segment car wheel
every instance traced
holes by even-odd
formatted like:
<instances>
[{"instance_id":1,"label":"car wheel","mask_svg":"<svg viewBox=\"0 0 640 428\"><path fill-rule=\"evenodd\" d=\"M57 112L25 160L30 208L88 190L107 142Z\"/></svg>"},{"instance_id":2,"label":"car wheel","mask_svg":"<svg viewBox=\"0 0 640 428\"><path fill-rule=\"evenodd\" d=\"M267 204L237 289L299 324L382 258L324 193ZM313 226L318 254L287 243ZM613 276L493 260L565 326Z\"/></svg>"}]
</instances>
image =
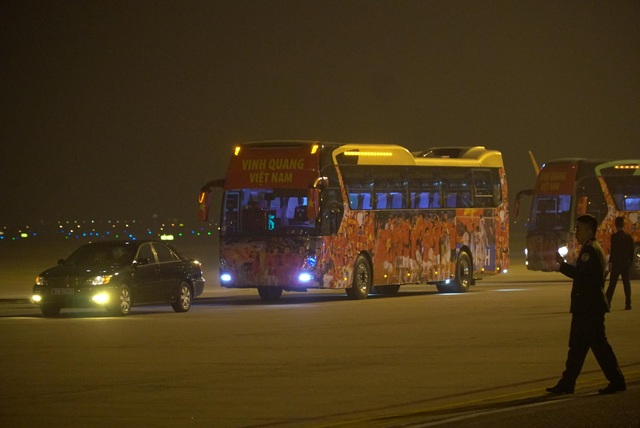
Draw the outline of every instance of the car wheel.
<instances>
[{"instance_id":1,"label":"car wheel","mask_svg":"<svg viewBox=\"0 0 640 428\"><path fill-rule=\"evenodd\" d=\"M190 309L192 300L192 293L191 288L187 282L181 282L178 295L176 302L172 303L172 306L175 312L186 312Z\"/></svg>"},{"instance_id":2,"label":"car wheel","mask_svg":"<svg viewBox=\"0 0 640 428\"><path fill-rule=\"evenodd\" d=\"M260 297L263 301L267 301L271 302L279 300L282 294L283 290L281 287L273 287L258 287L258 292Z\"/></svg>"},{"instance_id":3,"label":"car wheel","mask_svg":"<svg viewBox=\"0 0 640 428\"><path fill-rule=\"evenodd\" d=\"M42 314L46 317L53 317L57 316L60 312L62 308L58 305L54 304L44 304L42 305L41 306L41 310Z\"/></svg>"},{"instance_id":4,"label":"car wheel","mask_svg":"<svg viewBox=\"0 0 640 428\"><path fill-rule=\"evenodd\" d=\"M359 255L354 266L354 272L353 283L351 287L346 289L346 293L351 299L358 300L366 299L371 289L372 278L370 265L368 259L363 255Z\"/></svg>"},{"instance_id":5,"label":"car wheel","mask_svg":"<svg viewBox=\"0 0 640 428\"><path fill-rule=\"evenodd\" d=\"M116 297L115 301L111 305L107 307L107 311L112 315L117 316L123 316L129 314L131 308L132 302L130 290L127 285L122 285L119 291L115 297Z\"/></svg>"}]
</instances>

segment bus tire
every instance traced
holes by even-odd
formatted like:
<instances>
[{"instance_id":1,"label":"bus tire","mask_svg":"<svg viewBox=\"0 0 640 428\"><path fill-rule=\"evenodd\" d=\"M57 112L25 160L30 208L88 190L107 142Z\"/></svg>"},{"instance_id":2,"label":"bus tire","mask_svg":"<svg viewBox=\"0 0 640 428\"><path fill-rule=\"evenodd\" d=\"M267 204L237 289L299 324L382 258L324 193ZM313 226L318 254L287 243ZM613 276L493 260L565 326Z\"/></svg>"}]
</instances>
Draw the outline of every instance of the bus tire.
<instances>
[{"instance_id":1,"label":"bus tire","mask_svg":"<svg viewBox=\"0 0 640 428\"><path fill-rule=\"evenodd\" d=\"M473 269L470 257L467 252L462 251L459 255L456 262L455 279L452 292L463 293L468 291L472 281L473 277Z\"/></svg>"},{"instance_id":2,"label":"bus tire","mask_svg":"<svg viewBox=\"0 0 640 428\"><path fill-rule=\"evenodd\" d=\"M274 287L268 286L270 287L258 287L258 292L261 300L268 302L273 302L279 300L282 294L283 290L281 287Z\"/></svg>"},{"instance_id":3,"label":"bus tire","mask_svg":"<svg viewBox=\"0 0 640 428\"><path fill-rule=\"evenodd\" d=\"M366 299L371 290L372 276L370 264L367 258L363 255L359 255L356 260L354 267L353 282L351 287L346 289L346 292L349 297L354 300L361 300Z\"/></svg>"},{"instance_id":4,"label":"bus tire","mask_svg":"<svg viewBox=\"0 0 640 428\"><path fill-rule=\"evenodd\" d=\"M639 279L640 277L640 245L636 245L635 244L634 249L632 264L630 270L630 277L634 279Z\"/></svg>"}]
</instances>

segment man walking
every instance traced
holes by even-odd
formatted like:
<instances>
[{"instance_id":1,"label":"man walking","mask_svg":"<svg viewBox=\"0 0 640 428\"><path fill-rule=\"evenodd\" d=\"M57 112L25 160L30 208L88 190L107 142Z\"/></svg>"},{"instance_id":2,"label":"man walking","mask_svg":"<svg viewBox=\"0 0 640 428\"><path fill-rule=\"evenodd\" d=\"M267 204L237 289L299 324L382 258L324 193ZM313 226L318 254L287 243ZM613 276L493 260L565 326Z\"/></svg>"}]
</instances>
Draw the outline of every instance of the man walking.
<instances>
[{"instance_id":1,"label":"man walking","mask_svg":"<svg viewBox=\"0 0 640 428\"><path fill-rule=\"evenodd\" d=\"M574 392L575 384L583 366L587 354L590 348L609 383L606 388L598 390L600 394L612 394L626 390L626 383L613 350L605 335L605 313L609 311L609 305L604 292L605 272L606 263L603 251L595 236L598 224L596 218L590 215L583 215L577 218L575 237L578 242L582 246L575 266L567 264L559 253L555 256L559 266L559 272L573 279L570 311L572 315L569 343L569 349L565 369L559 382L553 387L545 389L547 392L558 394L570 394Z\"/></svg>"},{"instance_id":2,"label":"man walking","mask_svg":"<svg viewBox=\"0 0 640 428\"><path fill-rule=\"evenodd\" d=\"M615 222L616 231L611 237L611 248L609 261L610 265L610 276L609 285L606 294L610 307L618 279L621 275L623 284L625 296L625 310L631 310L631 293L629 271L633 261L634 249L633 239L630 235L624 232L624 217L616 217Z\"/></svg>"}]
</instances>

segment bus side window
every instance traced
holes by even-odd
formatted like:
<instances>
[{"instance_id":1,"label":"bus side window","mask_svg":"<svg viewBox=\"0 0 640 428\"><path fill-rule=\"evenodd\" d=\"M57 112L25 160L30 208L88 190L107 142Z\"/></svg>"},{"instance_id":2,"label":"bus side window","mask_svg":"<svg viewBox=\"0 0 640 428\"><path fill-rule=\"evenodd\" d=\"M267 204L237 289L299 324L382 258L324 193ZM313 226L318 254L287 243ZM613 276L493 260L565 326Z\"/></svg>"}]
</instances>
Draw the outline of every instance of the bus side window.
<instances>
[{"instance_id":1,"label":"bus side window","mask_svg":"<svg viewBox=\"0 0 640 428\"><path fill-rule=\"evenodd\" d=\"M441 205L440 200L440 193L438 192L434 192L430 203L430 207L433 208L440 208Z\"/></svg>"},{"instance_id":2,"label":"bus side window","mask_svg":"<svg viewBox=\"0 0 640 428\"><path fill-rule=\"evenodd\" d=\"M404 208L403 205L403 198L401 194L397 193L392 195L392 206L390 206L394 209L399 209Z\"/></svg>"},{"instance_id":3,"label":"bus side window","mask_svg":"<svg viewBox=\"0 0 640 428\"><path fill-rule=\"evenodd\" d=\"M359 209L359 195L356 193L350 193L349 196L349 204L351 209Z\"/></svg>"},{"instance_id":4,"label":"bus side window","mask_svg":"<svg viewBox=\"0 0 640 428\"><path fill-rule=\"evenodd\" d=\"M371 200L371 195L368 193L364 194L363 195L362 206L361 208L365 210L370 210L372 209Z\"/></svg>"},{"instance_id":5,"label":"bus side window","mask_svg":"<svg viewBox=\"0 0 640 428\"><path fill-rule=\"evenodd\" d=\"M457 206L457 194L455 193L451 193L446 196L446 208L456 208Z\"/></svg>"},{"instance_id":6,"label":"bus side window","mask_svg":"<svg viewBox=\"0 0 640 428\"><path fill-rule=\"evenodd\" d=\"M387 207L387 195L383 193L378 193L377 195L377 199L376 208L379 209L386 209Z\"/></svg>"},{"instance_id":7,"label":"bus side window","mask_svg":"<svg viewBox=\"0 0 640 428\"><path fill-rule=\"evenodd\" d=\"M429 192L424 192L420 194L419 199L419 203L418 208L429 208L430 206L429 202L430 198L430 196Z\"/></svg>"}]
</instances>

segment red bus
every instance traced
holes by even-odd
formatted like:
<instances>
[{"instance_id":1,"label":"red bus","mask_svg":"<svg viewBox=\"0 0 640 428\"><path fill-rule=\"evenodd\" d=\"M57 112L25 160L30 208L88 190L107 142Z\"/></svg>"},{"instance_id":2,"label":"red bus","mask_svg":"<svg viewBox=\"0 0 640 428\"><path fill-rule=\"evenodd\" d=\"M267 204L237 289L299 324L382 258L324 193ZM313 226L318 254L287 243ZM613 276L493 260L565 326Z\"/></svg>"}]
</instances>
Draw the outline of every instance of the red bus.
<instances>
[{"instance_id":1,"label":"red bus","mask_svg":"<svg viewBox=\"0 0 640 428\"><path fill-rule=\"evenodd\" d=\"M599 221L597 236L608 259L611 234L615 232L614 219L621 216L625 218L626 231L632 234L635 244L635 254L632 274L636 277L640 277L640 224L639 220L640 208L640 160L620 160L560 159L544 164L537 175L535 186L532 192L531 211L526 238L526 263L529 270L552 271L556 269L555 254L560 250L570 263L574 263L580 248L574 240L575 219L580 215L587 213L594 215Z\"/></svg>"},{"instance_id":2,"label":"red bus","mask_svg":"<svg viewBox=\"0 0 640 428\"><path fill-rule=\"evenodd\" d=\"M501 153L484 147L438 148L412 153L399 145L363 144L344 144L309 141L246 142L234 148L225 177L202 186L200 197L200 220L208 219L211 190L217 187L223 188L220 224L220 282L223 287L257 288L262 300L278 300L283 291L304 291L315 288L342 289L353 299L365 299L369 293L395 294L403 284L434 284L440 292L466 292L476 279L474 274L499 272L508 268L509 225L506 178Z\"/></svg>"}]
</instances>

